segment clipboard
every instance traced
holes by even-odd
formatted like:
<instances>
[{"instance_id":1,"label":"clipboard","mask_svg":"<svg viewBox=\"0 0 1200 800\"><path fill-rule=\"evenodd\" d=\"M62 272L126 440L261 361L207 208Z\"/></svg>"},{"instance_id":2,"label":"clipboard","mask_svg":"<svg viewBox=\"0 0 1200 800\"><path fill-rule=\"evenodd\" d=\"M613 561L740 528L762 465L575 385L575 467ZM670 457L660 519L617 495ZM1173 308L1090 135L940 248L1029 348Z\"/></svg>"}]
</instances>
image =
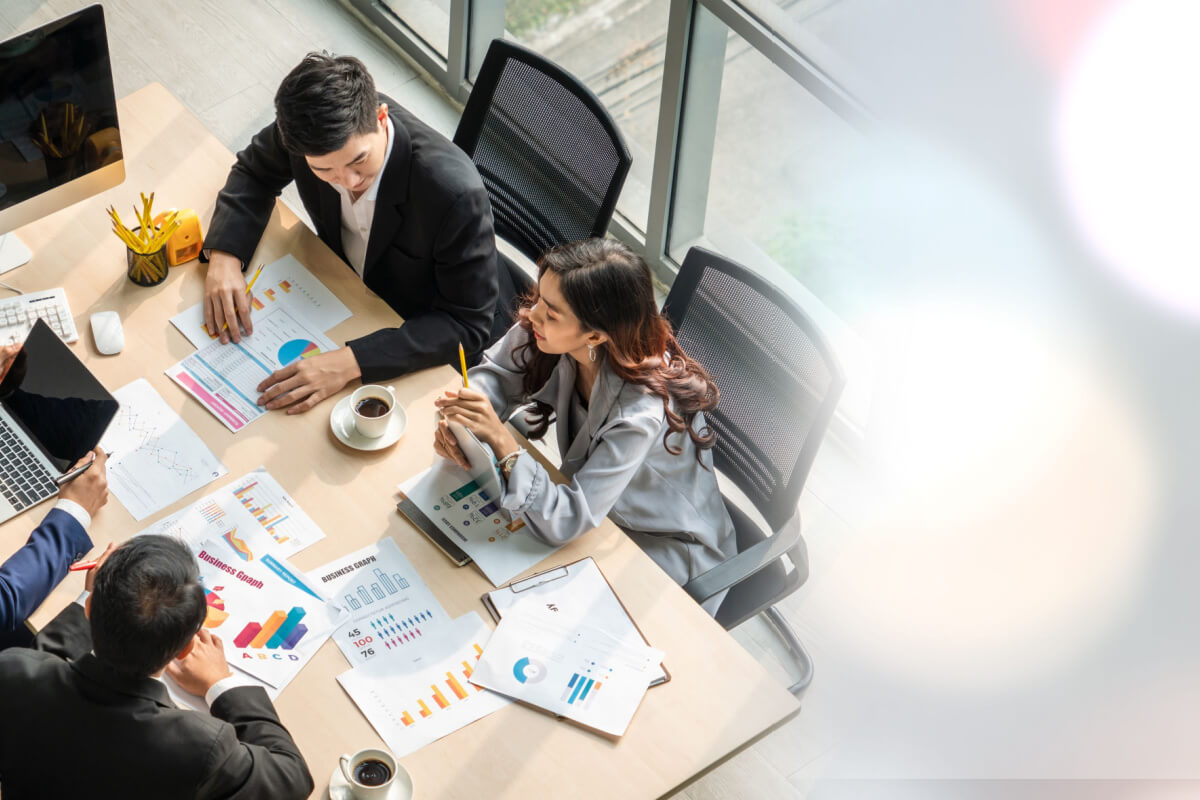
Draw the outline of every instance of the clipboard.
<instances>
[{"instance_id":1,"label":"clipboard","mask_svg":"<svg viewBox=\"0 0 1200 800\"><path fill-rule=\"evenodd\" d=\"M570 608L571 596L557 588L568 583L567 579L582 579L587 582L578 585L585 586L585 595L581 602L588 604L587 613L603 615L605 625L596 626L611 628L610 633L620 635L628 631L635 635L647 646L651 646L599 567L590 556L577 561L538 573L482 595L481 601L495 622L499 622L504 612L522 602L544 602L562 607L553 610L566 611ZM651 688L670 681L672 676L664 664L659 664L660 673L648 684ZM581 610L567 612L574 618L585 621ZM590 575L593 571L598 581Z\"/></svg>"}]
</instances>

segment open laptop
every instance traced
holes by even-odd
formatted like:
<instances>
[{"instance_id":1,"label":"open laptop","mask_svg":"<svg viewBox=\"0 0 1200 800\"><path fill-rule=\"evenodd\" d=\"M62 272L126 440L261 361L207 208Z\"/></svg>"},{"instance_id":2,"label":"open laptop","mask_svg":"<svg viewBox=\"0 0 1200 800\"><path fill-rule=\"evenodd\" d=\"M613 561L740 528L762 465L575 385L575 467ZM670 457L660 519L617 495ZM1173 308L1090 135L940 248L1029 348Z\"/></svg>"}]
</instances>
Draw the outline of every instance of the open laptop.
<instances>
[{"instance_id":1,"label":"open laptop","mask_svg":"<svg viewBox=\"0 0 1200 800\"><path fill-rule=\"evenodd\" d=\"M20 351L0 383L0 521L7 520L24 510L57 494L55 480L97 445L119 407L115 399L47 325L39 319L30 331Z\"/></svg>"}]
</instances>

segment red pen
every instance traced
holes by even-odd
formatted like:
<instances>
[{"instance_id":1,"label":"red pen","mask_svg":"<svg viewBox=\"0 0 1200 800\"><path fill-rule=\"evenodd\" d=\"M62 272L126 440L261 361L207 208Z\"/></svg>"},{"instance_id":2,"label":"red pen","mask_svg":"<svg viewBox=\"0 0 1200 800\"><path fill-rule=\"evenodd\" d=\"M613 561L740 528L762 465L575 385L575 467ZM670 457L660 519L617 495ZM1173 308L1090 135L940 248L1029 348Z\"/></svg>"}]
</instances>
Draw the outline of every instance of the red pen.
<instances>
[{"instance_id":1,"label":"red pen","mask_svg":"<svg viewBox=\"0 0 1200 800\"><path fill-rule=\"evenodd\" d=\"M90 561L79 562L72 564L68 567L69 571L82 571L94 569L99 563L94 560Z\"/></svg>"}]
</instances>

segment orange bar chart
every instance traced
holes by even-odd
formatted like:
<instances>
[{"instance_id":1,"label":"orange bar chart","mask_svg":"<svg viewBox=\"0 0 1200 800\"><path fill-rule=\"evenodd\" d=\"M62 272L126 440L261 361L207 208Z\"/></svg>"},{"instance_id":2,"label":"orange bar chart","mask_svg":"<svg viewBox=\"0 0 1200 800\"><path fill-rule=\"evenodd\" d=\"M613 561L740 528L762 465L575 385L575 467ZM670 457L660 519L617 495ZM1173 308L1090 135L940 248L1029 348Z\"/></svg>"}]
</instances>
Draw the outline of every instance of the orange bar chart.
<instances>
[{"instance_id":1,"label":"orange bar chart","mask_svg":"<svg viewBox=\"0 0 1200 800\"><path fill-rule=\"evenodd\" d=\"M449 687L457 698L461 700L466 698L467 694L458 680L456 679L450 671L445 674L447 678L446 682Z\"/></svg>"},{"instance_id":2,"label":"orange bar chart","mask_svg":"<svg viewBox=\"0 0 1200 800\"><path fill-rule=\"evenodd\" d=\"M482 656L482 649L477 643L472 645L474 649L476 654L476 659Z\"/></svg>"},{"instance_id":3,"label":"orange bar chart","mask_svg":"<svg viewBox=\"0 0 1200 800\"><path fill-rule=\"evenodd\" d=\"M433 697L439 708L443 709L447 708L449 704L444 695L435 683L430 686L433 693Z\"/></svg>"},{"instance_id":4,"label":"orange bar chart","mask_svg":"<svg viewBox=\"0 0 1200 800\"><path fill-rule=\"evenodd\" d=\"M401 721L406 727L413 724L414 721L410 713L406 709L401 716Z\"/></svg>"},{"instance_id":5,"label":"orange bar chart","mask_svg":"<svg viewBox=\"0 0 1200 800\"><path fill-rule=\"evenodd\" d=\"M473 670L468 662L465 660L461 662L463 666L463 676L469 680L473 672Z\"/></svg>"},{"instance_id":6,"label":"orange bar chart","mask_svg":"<svg viewBox=\"0 0 1200 800\"><path fill-rule=\"evenodd\" d=\"M420 708L420 714L423 718L431 716L432 712L423 700L419 699L417 702Z\"/></svg>"},{"instance_id":7,"label":"orange bar chart","mask_svg":"<svg viewBox=\"0 0 1200 800\"><path fill-rule=\"evenodd\" d=\"M255 648L262 648L266 643L275 633L287 618L287 613L281 610L278 610L272 613L260 631L250 643L250 647Z\"/></svg>"}]
</instances>

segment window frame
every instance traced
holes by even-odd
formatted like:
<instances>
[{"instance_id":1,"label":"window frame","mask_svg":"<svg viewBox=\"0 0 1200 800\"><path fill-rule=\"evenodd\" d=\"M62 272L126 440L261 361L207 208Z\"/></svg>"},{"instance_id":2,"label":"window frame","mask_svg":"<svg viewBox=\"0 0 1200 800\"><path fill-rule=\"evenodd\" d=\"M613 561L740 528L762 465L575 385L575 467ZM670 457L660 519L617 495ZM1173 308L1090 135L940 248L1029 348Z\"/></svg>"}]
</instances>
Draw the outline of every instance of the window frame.
<instances>
[{"instance_id":1,"label":"window frame","mask_svg":"<svg viewBox=\"0 0 1200 800\"><path fill-rule=\"evenodd\" d=\"M854 128L867 132L875 125L872 116L847 88L819 67L817 62L834 63L822 44L800 31L790 31L787 39L737 0L670 0L660 105L645 231L622 215L618 207L609 231L644 257L659 281L670 287L681 265L670 254L683 251L691 244L705 243L704 224L724 62L724 49L729 33L735 34ZM445 59L380 0L341 0L362 15L432 77L460 107L465 103L491 39L504 37L504 0L451 0L448 54ZM818 317L833 313L774 262L746 265L773 281L787 280L797 288L797 300L804 305L820 307ZM866 420L849 420L839 412L834 424L835 431L853 440L860 440ZM847 370L854 380L854 367Z\"/></svg>"}]
</instances>

